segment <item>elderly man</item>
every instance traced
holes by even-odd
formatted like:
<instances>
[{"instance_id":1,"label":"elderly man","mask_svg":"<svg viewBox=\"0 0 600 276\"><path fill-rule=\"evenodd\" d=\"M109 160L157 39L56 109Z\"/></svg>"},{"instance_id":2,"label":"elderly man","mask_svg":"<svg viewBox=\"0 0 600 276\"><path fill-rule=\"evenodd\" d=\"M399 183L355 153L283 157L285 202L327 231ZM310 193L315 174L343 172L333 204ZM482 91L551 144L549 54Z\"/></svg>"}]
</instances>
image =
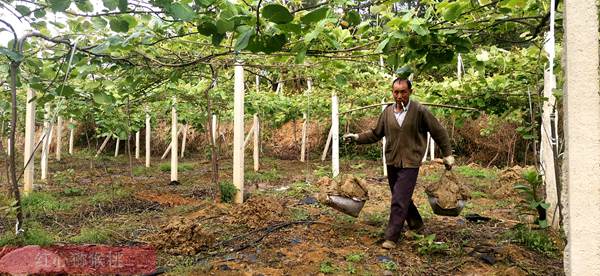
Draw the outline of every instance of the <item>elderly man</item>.
<instances>
[{"instance_id":1,"label":"elderly man","mask_svg":"<svg viewBox=\"0 0 600 276\"><path fill-rule=\"evenodd\" d=\"M392 93L396 104L388 105L379 117L377 124L374 128L359 134L350 133L343 136L344 139L352 139L360 144L375 143L385 136L387 141L385 151L387 163L388 181L392 193L390 217L385 234L385 240L381 247L388 249L396 248L396 243L402 234L405 219L410 229L417 230L423 227L423 222L417 208L412 201L412 197L420 167L427 145L427 131L440 147L444 157L443 161L447 170L451 169L454 162L448 134L439 122L427 108L416 101L410 99L412 92L412 84L408 79L398 78L392 82Z\"/></svg>"}]
</instances>

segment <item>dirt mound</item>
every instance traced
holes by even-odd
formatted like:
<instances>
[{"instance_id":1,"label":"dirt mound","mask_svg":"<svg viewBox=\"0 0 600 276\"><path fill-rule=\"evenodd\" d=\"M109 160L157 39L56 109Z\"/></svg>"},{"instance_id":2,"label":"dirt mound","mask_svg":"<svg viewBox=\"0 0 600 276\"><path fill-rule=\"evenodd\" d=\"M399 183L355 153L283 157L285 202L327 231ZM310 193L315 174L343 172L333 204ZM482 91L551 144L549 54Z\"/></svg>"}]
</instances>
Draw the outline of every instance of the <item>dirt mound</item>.
<instances>
[{"instance_id":1,"label":"dirt mound","mask_svg":"<svg viewBox=\"0 0 600 276\"><path fill-rule=\"evenodd\" d=\"M470 192L466 186L462 184L457 177L453 173L449 172L445 172L442 176L438 182L433 183L426 188L427 195L438 198L438 205L444 209L448 209L455 208L458 200L461 199L465 200L470 198Z\"/></svg>"},{"instance_id":2,"label":"dirt mound","mask_svg":"<svg viewBox=\"0 0 600 276\"><path fill-rule=\"evenodd\" d=\"M166 225L162 227L159 233L148 236L147 240L151 242L156 248L164 250L171 254L193 255L209 247L214 243L215 239L214 235L206 230L200 223L181 217L177 217L173 219Z\"/></svg>"},{"instance_id":3,"label":"dirt mound","mask_svg":"<svg viewBox=\"0 0 600 276\"><path fill-rule=\"evenodd\" d=\"M242 204L242 205L231 211L232 218L232 223L245 225L253 229L264 227L274 223L283 221L284 215L284 207L280 201L274 198L268 197L252 197L247 201Z\"/></svg>"},{"instance_id":4,"label":"dirt mound","mask_svg":"<svg viewBox=\"0 0 600 276\"><path fill-rule=\"evenodd\" d=\"M273 155L279 158L291 160L300 158L301 151L302 131L302 126L303 124L301 120L287 122L278 129L273 131L271 136L266 145ZM308 151L318 151L318 149L322 149L327 139L327 131L320 122L309 121L307 132L307 138L306 142Z\"/></svg>"},{"instance_id":5,"label":"dirt mound","mask_svg":"<svg viewBox=\"0 0 600 276\"><path fill-rule=\"evenodd\" d=\"M499 179L497 189L491 191L492 196L497 199L503 198L516 195L516 192L513 186L518 182L522 180L522 174L524 169L518 165L513 167L502 170L499 175Z\"/></svg>"},{"instance_id":6,"label":"dirt mound","mask_svg":"<svg viewBox=\"0 0 600 276\"><path fill-rule=\"evenodd\" d=\"M162 205L174 206L183 205L189 205L198 203L197 201L174 194L167 194L169 193L161 194L154 193L147 191L135 193L135 197L144 200L158 203Z\"/></svg>"},{"instance_id":7,"label":"dirt mound","mask_svg":"<svg viewBox=\"0 0 600 276\"><path fill-rule=\"evenodd\" d=\"M319 189L318 199L322 201L326 198L326 195L339 195L350 198L355 198L360 200L364 200L368 199L368 190L367 185L365 180L359 178L352 175L353 174L349 174L341 177L340 181L326 177L321 178L316 184Z\"/></svg>"}]
</instances>

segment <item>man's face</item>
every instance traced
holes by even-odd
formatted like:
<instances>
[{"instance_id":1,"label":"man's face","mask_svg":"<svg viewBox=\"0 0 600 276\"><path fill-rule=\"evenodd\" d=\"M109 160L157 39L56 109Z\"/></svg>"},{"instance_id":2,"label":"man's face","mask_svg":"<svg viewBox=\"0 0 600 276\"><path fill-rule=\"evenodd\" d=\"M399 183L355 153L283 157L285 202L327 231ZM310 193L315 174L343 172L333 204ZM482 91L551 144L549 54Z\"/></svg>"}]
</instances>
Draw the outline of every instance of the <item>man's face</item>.
<instances>
[{"instance_id":1,"label":"man's face","mask_svg":"<svg viewBox=\"0 0 600 276\"><path fill-rule=\"evenodd\" d=\"M398 82L393 85L393 95L395 102L400 106L401 102L405 105L407 105L409 100L409 98L412 92L408 87L408 85L406 81L400 81L402 82Z\"/></svg>"}]
</instances>

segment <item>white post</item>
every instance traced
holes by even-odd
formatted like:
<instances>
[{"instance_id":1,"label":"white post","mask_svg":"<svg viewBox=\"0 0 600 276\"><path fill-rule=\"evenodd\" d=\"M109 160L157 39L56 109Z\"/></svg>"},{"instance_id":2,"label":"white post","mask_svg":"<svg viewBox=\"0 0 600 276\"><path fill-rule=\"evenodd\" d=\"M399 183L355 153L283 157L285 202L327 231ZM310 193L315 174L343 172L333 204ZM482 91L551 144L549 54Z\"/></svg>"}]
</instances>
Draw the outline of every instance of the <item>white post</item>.
<instances>
[{"instance_id":1,"label":"white post","mask_svg":"<svg viewBox=\"0 0 600 276\"><path fill-rule=\"evenodd\" d=\"M431 137L429 132L427 132L427 136L426 145L425 153L422 159L422 163L426 161L430 145L430 141Z\"/></svg>"},{"instance_id":2,"label":"white post","mask_svg":"<svg viewBox=\"0 0 600 276\"><path fill-rule=\"evenodd\" d=\"M238 190L235 197L235 203L239 204L243 203L244 181L244 146L243 148L244 140L244 74L243 67L239 61L235 63L234 88L234 128L233 151L233 183Z\"/></svg>"},{"instance_id":3,"label":"white post","mask_svg":"<svg viewBox=\"0 0 600 276\"><path fill-rule=\"evenodd\" d=\"M56 127L56 147L55 152L56 156L56 160L59 161L61 160L62 144L62 136L63 124L63 120L62 116L59 115L57 120Z\"/></svg>"},{"instance_id":4,"label":"white post","mask_svg":"<svg viewBox=\"0 0 600 276\"><path fill-rule=\"evenodd\" d=\"M255 83L256 93L260 93L259 92L260 78L258 74L257 74L255 78Z\"/></svg>"},{"instance_id":5,"label":"white post","mask_svg":"<svg viewBox=\"0 0 600 276\"><path fill-rule=\"evenodd\" d=\"M106 146L110 138L110 136L106 136L105 140L103 142L97 152L95 156L96 157L100 156L99 155L103 150Z\"/></svg>"},{"instance_id":6,"label":"white post","mask_svg":"<svg viewBox=\"0 0 600 276\"><path fill-rule=\"evenodd\" d=\"M330 128L326 142L323 152L322 151L321 161L325 161L330 145L332 138L332 134L333 128Z\"/></svg>"},{"instance_id":7,"label":"white post","mask_svg":"<svg viewBox=\"0 0 600 276\"><path fill-rule=\"evenodd\" d=\"M171 146L172 144L171 153L171 182L175 182L178 181L178 141L177 122L176 99L173 95L172 116L171 139Z\"/></svg>"},{"instance_id":8,"label":"white post","mask_svg":"<svg viewBox=\"0 0 600 276\"><path fill-rule=\"evenodd\" d=\"M260 124L257 113L256 115L255 113L253 117L254 131L253 155L254 167L254 171L258 171L259 169L259 142Z\"/></svg>"},{"instance_id":9,"label":"white post","mask_svg":"<svg viewBox=\"0 0 600 276\"><path fill-rule=\"evenodd\" d=\"M212 117L212 134L213 144L216 144L217 125L217 118L215 114L213 114Z\"/></svg>"},{"instance_id":10,"label":"white post","mask_svg":"<svg viewBox=\"0 0 600 276\"><path fill-rule=\"evenodd\" d=\"M140 148L139 150L140 144L140 132L138 129L135 134L135 159L139 159L140 153Z\"/></svg>"},{"instance_id":11,"label":"white post","mask_svg":"<svg viewBox=\"0 0 600 276\"><path fill-rule=\"evenodd\" d=\"M335 178L339 173L339 129L338 98L334 91L332 94L332 134L332 174Z\"/></svg>"},{"instance_id":12,"label":"white post","mask_svg":"<svg viewBox=\"0 0 600 276\"><path fill-rule=\"evenodd\" d=\"M47 178L48 164L48 160L49 146L51 138L50 135L51 131L50 116L50 103L46 103L44 107L45 112L44 115L44 128L43 132L44 138L42 147L41 160L41 179L44 180Z\"/></svg>"},{"instance_id":13,"label":"white post","mask_svg":"<svg viewBox=\"0 0 600 276\"><path fill-rule=\"evenodd\" d=\"M253 135L255 125L253 124L251 127L244 140L243 149L245 149L250 139L251 136L252 138L252 133Z\"/></svg>"},{"instance_id":14,"label":"white post","mask_svg":"<svg viewBox=\"0 0 600 276\"><path fill-rule=\"evenodd\" d=\"M118 136L116 139L116 143L114 157L117 157L119 152L120 140L120 139Z\"/></svg>"},{"instance_id":15,"label":"white post","mask_svg":"<svg viewBox=\"0 0 600 276\"><path fill-rule=\"evenodd\" d=\"M187 135L189 126L190 125L186 124L183 127L183 135L181 149L181 158L185 157L184 156L186 144L187 139Z\"/></svg>"},{"instance_id":16,"label":"white post","mask_svg":"<svg viewBox=\"0 0 600 276\"><path fill-rule=\"evenodd\" d=\"M387 170L387 163L385 154L386 142L386 138L385 135L382 139L382 155L383 175L386 176L388 175ZM384 97L381 101L382 105L381 109L383 113L385 111L386 105L384 105L385 101L385 99Z\"/></svg>"},{"instance_id":17,"label":"white post","mask_svg":"<svg viewBox=\"0 0 600 276\"><path fill-rule=\"evenodd\" d=\"M165 159L167 155L171 152L171 149L173 145L172 146L172 142L171 141L161 157L161 159ZM177 133L177 137L182 133L183 129L184 128L180 128Z\"/></svg>"},{"instance_id":18,"label":"white post","mask_svg":"<svg viewBox=\"0 0 600 276\"><path fill-rule=\"evenodd\" d=\"M35 158L33 158L34 151L35 121L35 91L32 89L28 89L27 93L26 114L25 125L24 158L24 191L23 189L25 195L29 194L32 190L34 178L34 163Z\"/></svg>"},{"instance_id":19,"label":"white post","mask_svg":"<svg viewBox=\"0 0 600 276\"><path fill-rule=\"evenodd\" d=\"M71 155L73 154L74 144L74 131L75 127L73 118L70 118L69 125L70 132L69 135L69 154Z\"/></svg>"},{"instance_id":20,"label":"white post","mask_svg":"<svg viewBox=\"0 0 600 276\"><path fill-rule=\"evenodd\" d=\"M146 167L150 167L151 147L151 119L147 106L145 109L146 113L145 126L146 126L145 133L145 165Z\"/></svg>"},{"instance_id":21,"label":"white post","mask_svg":"<svg viewBox=\"0 0 600 276\"><path fill-rule=\"evenodd\" d=\"M461 81L463 72L463 63L461 54L459 53L457 57L457 78L459 82Z\"/></svg>"},{"instance_id":22,"label":"white post","mask_svg":"<svg viewBox=\"0 0 600 276\"><path fill-rule=\"evenodd\" d=\"M435 158L435 142L433 138L432 138L430 134L427 136L429 137L430 145L429 147L430 159L432 162Z\"/></svg>"},{"instance_id":23,"label":"white post","mask_svg":"<svg viewBox=\"0 0 600 276\"><path fill-rule=\"evenodd\" d=\"M300 160L301 162L305 162L306 150L306 140L308 123L307 111L303 112L303 119L301 147L301 153ZM310 92L312 88L312 81L313 80L309 79L307 81L307 85L308 87L306 92L305 93L306 96L310 97Z\"/></svg>"},{"instance_id":24,"label":"white post","mask_svg":"<svg viewBox=\"0 0 600 276\"><path fill-rule=\"evenodd\" d=\"M564 11L564 80L564 136L566 140L564 169L568 196L567 245L565 260L567 270L566 275L588 275L597 274L600 269L600 209L597 205L600 201L600 190L597 185L600 181L600 119L600 100L598 72L599 57L598 53L599 45L597 0L568 1L563 7Z\"/></svg>"}]
</instances>

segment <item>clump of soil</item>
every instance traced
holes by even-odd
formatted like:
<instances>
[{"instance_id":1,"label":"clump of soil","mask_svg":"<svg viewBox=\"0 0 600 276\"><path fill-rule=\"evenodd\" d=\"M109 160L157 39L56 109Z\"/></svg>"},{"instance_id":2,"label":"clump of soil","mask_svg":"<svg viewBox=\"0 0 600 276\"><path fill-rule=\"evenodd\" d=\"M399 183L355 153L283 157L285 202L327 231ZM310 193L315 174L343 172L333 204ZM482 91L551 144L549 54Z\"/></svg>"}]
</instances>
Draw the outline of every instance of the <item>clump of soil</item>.
<instances>
[{"instance_id":1,"label":"clump of soil","mask_svg":"<svg viewBox=\"0 0 600 276\"><path fill-rule=\"evenodd\" d=\"M254 229L267 226L276 222L282 222L284 215L284 207L280 201L274 198L268 197L251 197L251 198L235 209L230 212L233 218L233 223L246 225L250 228Z\"/></svg>"},{"instance_id":2,"label":"clump of soil","mask_svg":"<svg viewBox=\"0 0 600 276\"><path fill-rule=\"evenodd\" d=\"M499 175L499 179L497 189L491 192L492 196L497 199L515 195L516 193L514 187L515 183L522 180L522 174L524 169L518 165L513 167L502 170Z\"/></svg>"},{"instance_id":3,"label":"clump of soil","mask_svg":"<svg viewBox=\"0 0 600 276\"><path fill-rule=\"evenodd\" d=\"M164 250L170 254L193 255L209 247L214 243L215 239L214 235L206 230L201 224L192 220L182 217L177 217L173 219L166 225L162 227L159 233L150 235L147 238L156 248Z\"/></svg>"},{"instance_id":4,"label":"clump of soil","mask_svg":"<svg viewBox=\"0 0 600 276\"><path fill-rule=\"evenodd\" d=\"M451 172L444 172L441 177L439 181L431 184L426 188L426 192L428 196L436 197L438 200L438 204L441 208L448 209L457 207L457 201L461 199L465 200L470 198L470 192L466 186Z\"/></svg>"},{"instance_id":5,"label":"clump of soil","mask_svg":"<svg viewBox=\"0 0 600 276\"><path fill-rule=\"evenodd\" d=\"M182 205L187 205L199 203L197 201L174 194L165 193L161 194L154 193L146 191L135 193L135 197L148 201L155 202L161 205L175 206Z\"/></svg>"},{"instance_id":6,"label":"clump of soil","mask_svg":"<svg viewBox=\"0 0 600 276\"><path fill-rule=\"evenodd\" d=\"M316 184L319 189L319 193L317 197L320 201L325 201L328 194L329 195L338 195L359 200L368 200L368 190L366 181L351 174L348 174L341 177L340 181L326 177L321 178Z\"/></svg>"}]
</instances>

